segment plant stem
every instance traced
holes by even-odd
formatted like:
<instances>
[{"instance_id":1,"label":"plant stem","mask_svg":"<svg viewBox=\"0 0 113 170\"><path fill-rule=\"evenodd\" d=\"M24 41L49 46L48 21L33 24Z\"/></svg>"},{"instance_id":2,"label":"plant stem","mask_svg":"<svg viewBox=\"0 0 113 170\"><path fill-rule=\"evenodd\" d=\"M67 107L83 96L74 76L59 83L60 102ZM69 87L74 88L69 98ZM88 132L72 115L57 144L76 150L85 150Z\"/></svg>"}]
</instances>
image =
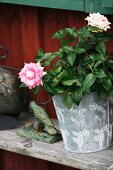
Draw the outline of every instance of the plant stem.
<instances>
[{"instance_id":1,"label":"plant stem","mask_svg":"<svg viewBox=\"0 0 113 170\"><path fill-rule=\"evenodd\" d=\"M92 72L93 74L93 70L90 64L88 65L90 69Z\"/></svg>"}]
</instances>

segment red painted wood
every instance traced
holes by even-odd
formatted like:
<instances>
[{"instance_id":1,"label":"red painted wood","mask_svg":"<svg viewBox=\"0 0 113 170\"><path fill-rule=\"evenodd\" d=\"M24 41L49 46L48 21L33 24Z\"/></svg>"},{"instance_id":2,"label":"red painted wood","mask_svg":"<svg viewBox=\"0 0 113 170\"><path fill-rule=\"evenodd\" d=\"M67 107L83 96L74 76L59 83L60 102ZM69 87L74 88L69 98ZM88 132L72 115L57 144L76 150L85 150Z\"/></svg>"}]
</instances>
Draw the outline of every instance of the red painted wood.
<instances>
[{"instance_id":1,"label":"red painted wood","mask_svg":"<svg viewBox=\"0 0 113 170\"><path fill-rule=\"evenodd\" d=\"M21 155L19 154L8 152L9 151L0 150L1 159L0 157L0 159L3 161L0 161L0 170L48 170L48 162L46 162L46 161L33 158L26 156Z\"/></svg>"},{"instance_id":2,"label":"red painted wood","mask_svg":"<svg viewBox=\"0 0 113 170\"><path fill-rule=\"evenodd\" d=\"M22 68L25 62L33 62L34 57L37 55L38 48L43 48L45 52L48 52L57 50L59 44L57 40L51 39L52 34L58 30L67 27L74 27L78 28L85 25L85 20L86 14L82 12L70 11L51 9L21 6L9 5L0 5L0 45L5 45L9 52L8 58L4 61L0 62L1 64L18 68ZM22 156L8 152L4 151L0 151L1 158L0 159L0 170L33 170L37 169L42 170L58 170L62 169L67 170L72 170L73 168L63 166L51 163L47 164L47 162L27 157ZM52 101L47 105L45 107L51 117L56 117L55 111L53 106ZM41 102L48 100L48 96L47 93L43 93L38 101ZM111 52L113 49L113 42L108 44L108 48ZM113 27L113 15L108 15L109 20L112 22L112 29ZM33 97L37 100L37 94Z\"/></svg>"},{"instance_id":3,"label":"red painted wood","mask_svg":"<svg viewBox=\"0 0 113 170\"><path fill-rule=\"evenodd\" d=\"M62 165L58 165L58 166L54 163L49 162L48 166L48 170L79 170L71 167L70 167Z\"/></svg>"},{"instance_id":4,"label":"red painted wood","mask_svg":"<svg viewBox=\"0 0 113 170\"><path fill-rule=\"evenodd\" d=\"M0 156L1 154L0 163L0 170L62 170L60 169L69 170L79 170L74 168L73 168L66 166L62 165L58 165L58 164L42 160L34 158L33 158L26 156L18 154L3 150L0 149Z\"/></svg>"},{"instance_id":5,"label":"red painted wood","mask_svg":"<svg viewBox=\"0 0 113 170\"><path fill-rule=\"evenodd\" d=\"M24 62L32 62L34 61L34 57L35 57L37 53L37 49L39 48L40 44L39 39L40 41L39 37L39 33L40 34L38 30L39 29L38 20L37 10L36 8L32 8L31 6L31 8L25 7L26 8L21 8L20 11L21 30L22 42L22 47L23 53L22 57L24 60Z\"/></svg>"},{"instance_id":6,"label":"red painted wood","mask_svg":"<svg viewBox=\"0 0 113 170\"><path fill-rule=\"evenodd\" d=\"M5 8L2 6L0 6L0 24L1 22L0 31L0 44L3 44L7 48L9 52L9 56L5 62L2 62L5 64L9 66L16 67L18 68L22 66L23 61L22 52L22 42L21 37L20 22L19 15L20 11L18 7L16 7L6 6Z\"/></svg>"},{"instance_id":7,"label":"red painted wood","mask_svg":"<svg viewBox=\"0 0 113 170\"><path fill-rule=\"evenodd\" d=\"M108 20L111 22L111 26L110 24L112 32L113 32L113 15L107 15ZM113 51L113 40L109 42L107 46L107 47L110 52ZM112 58L113 58L113 57L112 56Z\"/></svg>"}]
</instances>

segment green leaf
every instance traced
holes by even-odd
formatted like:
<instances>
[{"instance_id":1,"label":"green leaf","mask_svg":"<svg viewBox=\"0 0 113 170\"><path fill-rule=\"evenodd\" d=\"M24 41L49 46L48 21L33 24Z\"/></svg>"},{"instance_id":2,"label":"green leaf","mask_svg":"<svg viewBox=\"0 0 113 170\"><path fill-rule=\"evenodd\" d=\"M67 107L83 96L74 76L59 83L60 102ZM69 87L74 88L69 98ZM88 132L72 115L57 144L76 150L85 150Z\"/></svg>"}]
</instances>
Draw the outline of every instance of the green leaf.
<instances>
[{"instance_id":1,"label":"green leaf","mask_svg":"<svg viewBox=\"0 0 113 170\"><path fill-rule=\"evenodd\" d=\"M77 78L80 83L83 84L84 78L84 74L83 76L82 74L77 77Z\"/></svg>"},{"instance_id":2,"label":"green leaf","mask_svg":"<svg viewBox=\"0 0 113 170\"><path fill-rule=\"evenodd\" d=\"M108 91L112 88L112 83L110 79L104 79L106 80L102 82L103 87Z\"/></svg>"},{"instance_id":3,"label":"green leaf","mask_svg":"<svg viewBox=\"0 0 113 170\"><path fill-rule=\"evenodd\" d=\"M41 57L44 55L43 49L39 49L38 52L38 56Z\"/></svg>"},{"instance_id":4,"label":"green leaf","mask_svg":"<svg viewBox=\"0 0 113 170\"><path fill-rule=\"evenodd\" d=\"M36 87L32 89L33 93L36 93L34 94L38 93L38 92L40 88L40 86L36 86Z\"/></svg>"},{"instance_id":5,"label":"green leaf","mask_svg":"<svg viewBox=\"0 0 113 170\"><path fill-rule=\"evenodd\" d=\"M59 56L61 54L59 53L61 52L57 51L53 53L54 55Z\"/></svg>"},{"instance_id":6,"label":"green leaf","mask_svg":"<svg viewBox=\"0 0 113 170\"><path fill-rule=\"evenodd\" d=\"M50 78L50 75L48 73L44 75L43 78L43 82L49 82Z\"/></svg>"},{"instance_id":7,"label":"green leaf","mask_svg":"<svg viewBox=\"0 0 113 170\"><path fill-rule=\"evenodd\" d=\"M78 79L74 78L71 76L67 76L62 79L62 84L65 86L72 86L75 82L76 84L76 86L80 87L81 85L80 81Z\"/></svg>"},{"instance_id":8,"label":"green leaf","mask_svg":"<svg viewBox=\"0 0 113 170\"><path fill-rule=\"evenodd\" d=\"M64 38L67 34L68 33L64 30L59 30L59 31L55 33L52 37L52 38L56 38L60 39Z\"/></svg>"},{"instance_id":9,"label":"green leaf","mask_svg":"<svg viewBox=\"0 0 113 170\"><path fill-rule=\"evenodd\" d=\"M55 77L56 75L55 71L51 68L49 72L51 77Z\"/></svg>"},{"instance_id":10,"label":"green leaf","mask_svg":"<svg viewBox=\"0 0 113 170\"><path fill-rule=\"evenodd\" d=\"M106 76L105 72L101 69L97 72L96 73L96 77L98 78L102 78L106 77Z\"/></svg>"},{"instance_id":11,"label":"green leaf","mask_svg":"<svg viewBox=\"0 0 113 170\"><path fill-rule=\"evenodd\" d=\"M44 53L46 54L42 54L44 55L40 58L37 57L36 60L36 62L40 61L41 62L51 57L52 55L52 53ZM44 62L49 64L47 64L47 65L51 64L47 61ZM45 65L46 67L46 64Z\"/></svg>"},{"instance_id":12,"label":"green leaf","mask_svg":"<svg viewBox=\"0 0 113 170\"><path fill-rule=\"evenodd\" d=\"M63 101L65 106L69 108L71 108L73 103L72 97L69 93L68 95L65 95Z\"/></svg>"},{"instance_id":13,"label":"green leaf","mask_svg":"<svg viewBox=\"0 0 113 170\"><path fill-rule=\"evenodd\" d=\"M57 86L60 82L63 77L67 76L67 72L68 71L64 70L62 71L54 78L53 79L51 85L53 87Z\"/></svg>"},{"instance_id":14,"label":"green leaf","mask_svg":"<svg viewBox=\"0 0 113 170\"><path fill-rule=\"evenodd\" d=\"M85 75L86 73L86 68L82 66L79 65L77 69L78 73L78 74L82 75L81 74Z\"/></svg>"},{"instance_id":15,"label":"green leaf","mask_svg":"<svg viewBox=\"0 0 113 170\"><path fill-rule=\"evenodd\" d=\"M54 94L54 91L51 86L50 86L46 84L47 85L44 85L45 88L49 93Z\"/></svg>"},{"instance_id":16,"label":"green leaf","mask_svg":"<svg viewBox=\"0 0 113 170\"><path fill-rule=\"evenodd\" d=\"M113 59L109 59L107 62L107 66L111 68L112 70L113 68Z\"/></svg>"},{"instance_id":17,"label":"green leaf","mask_svg":"<svg viewBox=\"0 0 113 170\"><path fill-rule=\"evenodd\" d=\"M54 72L56 73L60 73L62 68L63 67L59 66L55 68Z\"/></svg>"},{"instance_id":18,"label":"green leaf","mask_svg":"<svg viewBox=\"0 0 113 170\"><path fill-rule=\"evenodd\" d=\"M68 80L62 81L62 84L66 86L70 86L74 84L76 81L75 79L70 79L72 80Z\"/></svg>"},{"instance_id":19,"label":"green leaf","mask_svg":"<svg viewBox=\"0 0 113 170\"><path fill-rule=\"evenodd\" d=\"M94 57L95 61L101 61L99 60L104 61L105 61L105 58L102 53L97 53L99 54L93 53L92 56Z\"/></svg>"},{"instance_id":20,"label":"green leaf","mask_svg":"<svg viewBox=\"0 0 113 170\"><path fill-rule=\"evenodd\" d=\"M70 34L70 36L75 37L78 35L76 30L74 29L76 28L65 28L66 32Z\"/></svg>"},{"instance_id":21,"label":"green leaf","mask_svg":"<svg viewBox=\"0 0 113 170\"><path fill-rule=\"evenodd\" d=\"M55 93L62 94L64 91L64 89L60 87L56 87L58 88L54 88Z\"/></svg>"},{"instance_id":22,"label":"green leaf","mask_svg":"<svg viewBox=\"0 0 113 170\"><path fill-rule=\"evenodd\" d=\"M21 83L21 86L20 84L19 88L28 87L25 83Z\"/></svg>"},{"instance_id":23,"label":"green leaf","mask_svg":"<svg viewBox=\"0 0 113 170\"><path fill-rule=\"evenodd\" d=\"M62 58L63 58L64 54L63 52L64 51L60 52L59 56L57 57ZM60 49L59 48L59 50L60 50ZM64 61L63 60L63 62L64 62Z\"/></svg>"},{"instance_id":24,"label":"green leaf","mask_svg":"<svg viewBox=\"0 0 113 170\"><path fill-rule=\"evenodd\" d=\"M108 93L105 88L101 87L98 91L98 96L100 100L102 100L106 98Z\"/></svg>"},{"instance_id":25,"label":"green leaf","mask_svg":"<svg viewBox=\"0 0 113 170\"><path fill-rule=\"evenodd\" d=\"M99 30L100 32L104 30L94 26L89 26L88 30L92 32L96 32L96 34Z\"/></svg>"},{"instance_id":26,"label":"green leaf","mask_svg":"<svg viewBox=\"0 0 113 170\"><path fill-rule=\"evenodd\" d=\"M96 76L92 73L91 73L87 75L83 83L83 91L85 91L94 84L95 80L96 80Z\"/></svg>"},{"instance_id":27,"label":"green leaf","mask_svg":"<svg viewBox=\"0 0 113 170\"><path fill-rule=\"evenodd\" d=\"M113 74L109 72L107 73L107 77L111 80L113 80Z\"/></svg>"},{"instance_id":28,"label":"green leaf","mask_svg":"<svg viewBox=\"0 0 113 170\"><path fill-rule=\"evenodd\" d=\"M57 86L60 82L60 79L56 78L54 78L51 84L52 88L53 87Z\"/></svg>"},{"instance_id":29,"label":"green leaf","mask_svg":"<svg viewBox=\"0 0 113 170\"><path fill-rule=\"evenodd\" d=\"M74 37L70 35L67 40L65 38L61 39L61 47L71 44L74 40Z\"/></svg>"},{"instance_id":30,"label":"green leaf","mask_svg":"<svg viewBox=\"0 0 113 170\"><path fill-rule=\"evenodd\" d=\"M65 46L61 48L67 53L73 52L74 48L73 50L73 47L69 46Z\"/></svg>"},{"instance_id":31,"label":"green leaf","mask_svg":"<svg viewBox=\"0 0 113 170\"><path fill-rule=\"evenodd\" d=\"M68 74L66 70L64 70L60 72L57 77L59 80L64 77L68 75L66 74Z\"/></svg>"},{"instance_id":32,"label":"green leaf","mask_svg":"<svg viewBox=\"0 0 113 170\"><path fill-rule=\"evenodd\" d=\"M113 59L109 59L108 62L109 65L113 65Z\"/></svg>"},{"instance_id":33,"label":"green leaf","mask_svg":"<svg viewBox=\"0 0 113 170\"><path fill-rule=\"evenodd\" d=\"M91 89L89 87L85 92L85 94L90 94L91 93Z\"/></svg>"},{"instance_id":34,"label":"green leaf","mask_svg":"<svg viewBox=\"0 0 113 170\"><path fill-rule=\"evenodd\" d=\"M80 102L82 97L82 91L83 90L79 89L75 91L73 95L73 99L78 106Z\"/></svg>"},{"instance_id":35,"label":"green leaf","mask_svg":"<svg viewBox=\"0 0 113 170\"><path fill-rule=\"evenodd\" d=\"M76 28L65 28L66 32L67 32L71 35L72 35L76 32L75 29Z\"/></svg>"},{"instance_id":36,"label":"green leaf","mask_svg":"<svg viewBox=\"0 0 113 170\"><path fill-rule=\"evenodd\" d=\"M102 61L97 61L95 64L94 68L98 67L99 66L104 62Z\"/></svg>"},{"instance_id":37,"label":"green leaf","mask_svg":"<svg viewBox=\"0 0 113 170\"><path fill-rule=\"evenodd\" d=\"M77 30L77 32L78 35L84 35L89 32L88 31L87 27L83 27Z\"/></svg>"},{"instance_id":38,"label":"green leaf","mask_svg":"<svg viewBox=\"0 0 113 170\"><path fill-rule=\"evenodd\" d=\"M101 42L97 44L96 49L98 52L105 54L106 52L106 47L105 43Z\"/></svg>"},{"instance_id":39,"label":"green leaf","mask_svg":"<svg viewBox=\"0 0 113 170\"><path fill-rule=\"evenodd\" d=\"M43 65L46 66L50 65L51 63L49 61L45 61Z\"/></svg>"},{"instance_id":40,"label":"green leaf","mask_svg":"<svg viewBox=\"0 0 113 170\"><path fill-rule=\"evenodd\" d=\"M71 53L67 56L69 57L67 58L69 63L73 66L74 62L76 58L76 53Z\"/></svg>"},{"instance_id":41,"label":"green leaf","mask_svg":"<svg viewBox=\"0 0 113 170\"><path fill-rule=\"evenodd\" d=\"M63 60L58 60L56 64L56 66L60 66L59 67L63 65L64 63L65 65L65 61Z\"/></svg>"},{"instance_id":42,"label":"green leaf","mask_svg":"<svg viewBox=\"0 0 113 170\"><path fill-rule=\"evenodd\" d=\"M83 59L81 62L81 66L82 64L84 66L92 63L92 59L90 58L85 58L87 59Z\"/></svg>"},{"instance_id":43,"label":"green leaf","mask_svg":"<svg viewBox=\"0 0 113 170\"><path fill-rule=\"evenodd\" d=\"M50 56L48 60L50 63L56 58L56 54L55 56L54 54Z\"/></svg>"},{"instance_id":44,"label":"green leaf","mask_svg":"<svg viewBox=\"0 0 113 170\"><path fill-rule=\"evenodd\" d=\"M75 74L75 70L74 67L70 66L69 65L66 69L68 73L68 77L71 76L71 79L73 79L73 75L72 77L71 74L72 76L74 72Z\"/></svg>"},{"instance_id":45,"label":"green leaf","mask_svg":"<svg viewBox=\"0 0 113 170\"><path fill-rule=\"evenodd\" d=\"M113 38L113 33L107 32L103 34L98 34L98 38L97 36L98 41L106 42L112 40Z\"/></svg>"},{"instance_id":46,"label":"green leaf","mask_svg":"<svg viewBox=\"0 0 113 170\"><path fill-rule=\"evenodd\" d=\"M86 53L85 52L87 51L83 48L78 48L76 49L75 50L76 54Z\"/></svg>"},{"instance_id":47,"label":"green leaf","mask_svg":"<svg viewBox=\"0 0 113 170\"><path fill-rule=\"evenodd\" d=\"M76 80L75 78L76 84L79 88L81 85L80 81L77 79Z\"/></svg>"},{"instance_id":48,"label":"green leaf","mask_svg":"<svg viewBox=\"0 0 113 170\"><path fill-rule=\"evenodd\" d=\"M45 53L43 57L43 60L45 60L51 57L52 53Z\"/></svg>"}]
</instances>

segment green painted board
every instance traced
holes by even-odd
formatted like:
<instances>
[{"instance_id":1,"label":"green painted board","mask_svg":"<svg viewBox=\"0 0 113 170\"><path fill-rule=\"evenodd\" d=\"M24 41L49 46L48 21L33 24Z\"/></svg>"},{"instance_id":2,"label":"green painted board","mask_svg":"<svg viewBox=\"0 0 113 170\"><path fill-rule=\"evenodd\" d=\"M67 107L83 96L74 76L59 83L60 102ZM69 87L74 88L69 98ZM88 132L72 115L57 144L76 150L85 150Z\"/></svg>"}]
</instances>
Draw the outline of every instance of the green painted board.
<instances>
[{"instance_id":1,"label":"green painted board","mask_svg":"<svg viewBox=\"0 0 113 170\"><path fill-rule=\"evenodd\" d=\"M62 9L73 10L82 11L86 10L84 8L84 0L0 0L1 3L17 4L24 5L34 6L41 7L46 7L51 8Z\"/></svg>"},{"instance_id":2,"label":"green painted board","mask_svg":"<svg viewBox=\"0 0 113 170\"><path fill-rule=\"evenodd\" d=\"M59 9L73 10L78 11L83 11L88 13L93 12L99 12L103 14L113 14L113 0L0 0L0 3L6 3L10 4L25 5L32 6L43 7Z\"/></svg>"},{"instance_id":3,"label":"green painted board","mask_svg":"<svg viewBox=\"0 0 113 170\"><path fill-rule=\"evenodd\" d=\"M113 0L85 0L85 11L89 13L90 12L100 12L102 14L113 14L113 5L112 4Z\"/></svg>"},{"instance_id":4,"label":"green painted board","mask_svg":"<svg viewBox=\"0 0 113 170\"><path fill-rule=\"evenodd\" d=\"M101 0L101 6L105 8L108 7L109 8L113 7L113 0Z\"/></svg>"}]
</instances>

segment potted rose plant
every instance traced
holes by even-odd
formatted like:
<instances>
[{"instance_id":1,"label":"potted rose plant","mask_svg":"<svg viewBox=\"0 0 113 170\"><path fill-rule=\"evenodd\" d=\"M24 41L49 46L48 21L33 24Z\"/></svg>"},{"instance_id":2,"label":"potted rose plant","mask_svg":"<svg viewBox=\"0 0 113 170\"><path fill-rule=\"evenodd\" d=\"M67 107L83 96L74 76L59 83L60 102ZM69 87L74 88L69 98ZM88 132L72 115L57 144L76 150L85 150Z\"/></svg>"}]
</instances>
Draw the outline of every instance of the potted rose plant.
<instances>
[{"instance_id":1,"label":"potted rose plant","mask_svg":"<svg viewBox=\"0 0 113 170\"><path fill-rule=\"evenodd\" d=\"M26 64L19 74L22 84L21 86L27 86L32 89L36 92L39 88L43 88L50 93L53 97L54 105L56 109L57 114L66 149L70 151L81 152L89 152L101 150L106 148L110 146L113 142L112 137L112 123L111 119L113 118L111 106L112 106L113 94L113 59L111 58L111 54L107 51L106 42L111 40L112 36L111 34L106 32L110 27L110 23L107 18L99 13L92 13L84 20L88 21L88 25L78 29L72 28L66 28L57 32L52 37L60 40L60 46L58 51L54 52L44 53L42 49L38 50L38 55L36 58L36 63ZM45 71L43 67L50 65L49 71ZM51 61L55 60L55 62Z\"/></svg>"}]
</instances>

